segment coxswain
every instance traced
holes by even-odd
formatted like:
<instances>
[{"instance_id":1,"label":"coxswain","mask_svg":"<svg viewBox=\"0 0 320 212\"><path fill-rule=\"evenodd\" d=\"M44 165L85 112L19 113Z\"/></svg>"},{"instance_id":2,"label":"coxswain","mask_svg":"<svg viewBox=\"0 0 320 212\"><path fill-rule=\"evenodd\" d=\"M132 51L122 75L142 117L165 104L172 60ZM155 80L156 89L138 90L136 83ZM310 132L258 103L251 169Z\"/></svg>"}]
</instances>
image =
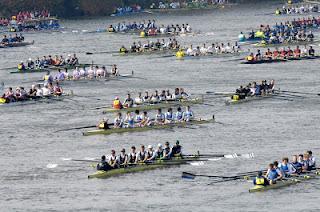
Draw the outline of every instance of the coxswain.
<instances>
[{"instance_id":1,"label":"coxswain","mask_svg":"<svg viewBox=\"0 0 320 212\"><path fill-rule=\"evenodd\" d=\"M125 149L123 148L120 153L121 154L117 156L117 160L116 158L119 167L123 167L127 166L128 160L128 156L125 152Z\"/></svg>"},{"instance_id":2,"label":"coxswain","mask_svg":"<svg viewBox=\"0 0 320 212\"><path fill-rule=\"evenodd\" d=\"M146 161L147 155L147 151L145 150L145 146L143 145L141 145L140 150L137 155L136 159L136 163L144 163Z\"/></svg>"},{"instance_id":3,"label":"coxswain","mask_svg":"<svg viewBox=\"0 0 320 212\"><path fill-rule=\"evenodd\" d=\"M114 120L114 128L122 128L123 126L123 120L121 112L119 112Z\"/></svg>"},{"instance_id":4,"label":"coxswain","mask_svg":"<svg viewBox=\"0 0 320 212\"><path fill-rule=\"evenodd\" d=\"M152 145L148 145L148 149L146 154L146 158L145 162L152 162L156 159L156 155L157 156L155 151L153 149Z\"/></svg>"},{"instance_id":5,"label":"coxswain","mask_svg":"<svg viewBox=\"0 0 320 212\"><path fill-rule=\"evenodd\" d=\"M128 92L127 97L123 103L124 104L122 104L124 108L131 108L133 106L134 102L134 100L132 99L130 94Z\"/></svg>"},{"instance_id":6,"label":"coxswain","mask_svg":"<svg viewBox=\"0 0 320 212\"><path fill-rule=\"evenodd\" d=\"M101 162L97 164L97 170L109 171L110 170L114 168L110 166L110 164L106 161L106 157L104 154L101 158Z\"/></svg>"},{"instance_id":7,"label":"coxswain","mask_svg":"<svg viewBox=\"0 0 320 212\"><path fill-rule=\"evenodd\" d=\"M310 46L308 51L308 55L312 57L316 56L315 55L315 51L312 46Z\"/></svg>"},{"instance_id":8,"label":"coxswain","mask_svg":"<svg viewBox=\"0 0 320 212\"><path fill-rule=\"evenodd\" d=\"M165 114L165 124L169 124L173 122L174 121L174 117L172 109L173 108L169 108L167 112Z\"/></svg>"},{"instance_id":9,"label":"coxswain","mask_svg":"<svg viewBox=\"0 0 320 212\"><path fill-rule=\"evenodd\" d=\"M97 128L100 129L111 129L109 128L108 119L104 118L98 123Z\"/></svg>"},{"instance_id":10,"label":"coxswain","mask_svg":"<svg viewBox=\"0 0 320 212\"><path fill-rule=\"evenodd\" d=\"M115 99L114 99L112 107L115 109L122 109L123 107L119 99L119 97L115 97Z\"/></svg>"},{"instance_id":11,"label":"coxswain","mask_svg":"<svg viewBox=\"0 0 320 212\"><path fill-rule=\"evenodd\" d=\"M123 46L122 46L119 51L121 53L128 53L128 50Z\"/></svg>"},{"instance_id":12,"label":"coxswain","mask_svg":"<svg viewBox=\"0 0 320 212\"><path fill-rule=\"evenodd\" d=\"M115 150L111 150L111 155L109 156L109 160L108 162L112 169L114 169L118 168L117 158Z\"/></svg>"},{"instance_id":13,"label":"coxswain","mask_svg":"<svg viewBox=\"0 0 320 212\"><path fill-rule=\"evenodd\" d=\"M136 163L137 157L136 148L137 147L133 146L131 147L131 151L128 155L128 164L131 165Z\"/></svg>"},{"instance_id":14,"label":"coxswain","mask_svg":"<svg viewBox=\"0 0 320 212\"><path fill-rule=\"evenodd\" d=\"M183 119L185 122L189 122L193 119L194 115L190 108L190 106L186 106L186 109L183 113Z\"/></svg>"},{"instance_id":15,"label":"coxswain","mask_svg":"<svg viewBox=\"0 0 320 212\"><path fill-rule=\"evenodd\" d=\"M23 61L21 61L18 65L17 67L19 71L23 71L27 69L26 68Z\"/></svg>"},{"instance_id":16,"label":"coxswain","mask_svg":"<svg viewBox=\"0 0 320 212\"><path fill-rule=\"evenodd\" d=\"M155 151L156 157L156 159L162 159L163 157L163 150L162 145L160 142L157 147L157 150Z\"/></svg>"},{"instance_id":17,"label":"coxswain","mask_svg":"<svg viewBox=\"0 0 320 212\"><path fill-rule=\"evenodd\" d=\"M56 82L54 87L53 88L53 94L56 96L61 96L63 94L63 90L61 86L60 86L58 82Z\"/></svg>"},{"instance_id":18,"label":"coxswain","mask_svg":"<svg viewBox=\"0 0 320 212\"><path fill-rule=\"evenodd\" d=\"M167 160L171 159L172 154L172 150L171 150L169 142L165 142L165 143L163 151L163 158L161 158Z\"/></svg>"},{"instance_id":19,"label":"coxswain","mask_svg":"<svg viewBox=\"0 0 320 212\"><path fill-rule=\"evenodd\" d=\"M163 125L165 122L165 116L162 112L162 110L160 107L157 111L157 113L155 117L155 124L158 125Z\"/></svg>"},{"instance_id":20,"label":"coxswain","mask_svg":"<svg viewBox=\"0 0 320 212\"><path fill-rule=\"evenodd\" d=\"M277 171L274 167L274 164L272 163L270 163L268 167L268 169L266 175L267 179L268 179L270 184L275 184L277 180L280 180L281 178L281 177Z\"/></svg>"},{"instance_id":21,"label":"coxswain","mask_svg":"<svg viewBox=\"0 0 320 212\"><path fill-rule=\"evenodd\" d=\"M125 121L125 126L128 128L134 128L135 123L134 118L134 117L130 111L128 111L125 118L124 123Z\"/></svg>"},{"instance_id":22,"label":"coxswain","mask_svg":"<svg viewBox=\"0 0 320 212\"><path fill-rule=\"evenodd\" d=\"M295 58L296 56L296 58L300 57L301 53L301 51L298 45L294 50L293 54Z\"/></svg>"},{"instance_id":23,"label":"coxswain","mask_svg":"<svg viewBox=\"0 0 320 212\"><path fill-rule=\"evenodd\" d=\"M253 183L254 185L265 186L269 185L269 182L265 176L264 178L262 171L259 171L258 174L253 181Z\"/></svg>"},{"instance_id":24,"label":"coxswain","mask_svg":"<svg viewBox=\"0 0 320 212\"><path fill-rule=\"evenodd\" d=\"M179 140L177 140L176 143L172 148L172 156L175 157L182 157L182 147L179 143Z\"/></svg>"},{"instance_id":25,"label":"coxswain","mask_svg":"<svg viewBox=\"0 0 320 212\"><path fill-rule=\"evenodd\" d=\"M176 56L177 58L181 58L185 57L185 53L182 49L178 49L180 50L176 52Z\"/></svg>"},{"instance_id":26,"label":"coxswain","mask_svg":"<svg viewBox=\"0 0 320 212\"><path fill-rule=\"evenodd\" d=\"M245 59L249 62L254 61L254 57L253 53L250 53Z\"/></svg>"},{"instance_id":27,"label":"coxswain","mask_svg":"<svg viewBox=\"0 0 320 212\"><path fill-rule=\"evenodd\" d=\"M43 80L46 82L44 83L49 83L53 82L53 78L50 73L50 71L47 71L46 75L43 77Z\"/></svg>"}]
</instances>

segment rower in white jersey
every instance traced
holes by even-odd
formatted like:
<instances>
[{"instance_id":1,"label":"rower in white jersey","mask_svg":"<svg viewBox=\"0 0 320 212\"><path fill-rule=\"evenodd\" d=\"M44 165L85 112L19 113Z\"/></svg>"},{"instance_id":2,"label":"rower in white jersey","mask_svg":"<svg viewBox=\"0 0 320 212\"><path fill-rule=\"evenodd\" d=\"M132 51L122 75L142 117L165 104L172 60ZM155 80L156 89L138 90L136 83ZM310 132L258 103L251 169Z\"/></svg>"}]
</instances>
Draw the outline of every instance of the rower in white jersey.
<instances>
[{"instance_id":1,"label":"rower in white jersey","mask_svg":"<svg viewBox=\"0 0 320 212\"><path fill-rule=\"evenodd\" d=\"M151 95L150 100L151 103L156 104L154 103L159 103L160 101L159 95L157 89L154 94Z\"/></svg>"},{"instance_id":2,"label":"rower in white jersey","mask_svg":"<svg viewBox=\"0 0 320 212\"><path fill-rule=\"evenodd\" d=\"M128 164L130 165L136 163L137 155L136 151L136 147L134 146L131 147L131 151L128 155Z\"/></svg>"},{"instance_id":3,"label":"rower in white jersey","mask_svg":"<svg viewBox=\"0 0 320 212\"><path fill-rule=\"evenodd\" d=\"M186 24L186 31L189 33L193 32L192 31L192 29L190 25Z\"/></svg>"},{"instance_id":4,"label":"rower in white jersey","mask_svg":"<svg viewBox=\"0 0 320 212\"><path fill-rule=\"evenodd\" d=\"M186 51L186 55L190 56L194 56L192 55L194 54L192 45L189 46L191 47L188 47Z\"/></svg>"},{"instance_id":5,"label":"rower in white jersey","mask_svg":"<svg viewBox=\"0 0 320 212\"><path fill-rule=\"evenodd\" d=\"M206 44L202 44L204 45L200 48L200 54L202 55L206 55L208 51L207 47L206 49Z\"/></svg>"},{"instance_id":6,"label":"rower in white jersey","mask_svg":"<svg viewBox=\"0 0 320 212\"><path fill-rule=\"evenodd\" d=\"M209 45L207 49L207 54L213 54L214 52L215 46L213 43L210 47Z\"/></svg>"},{"instance_id":7,"label":"rower in white jersey","mask_svg":"<svg viewBox=\"0 0 320 212\"><path fill-rule=\"evenodd\" d=\"M224 43L221 43L220 48L220 53L226 53L226 49L225 48Z\"/></svg>"},{"instance_id":8,"label":"rower in white jersey","mask_svg":"<svg viewBox=\"0 0 320 212\"><path fill-rule=\"evenodd\" d=\"M181 98L180 89L179 88L175 88L175 90L172 96L172 99L175 100L180 100Z\"/></svg>"},{"instance_id":9,"label":"rower in white jersey","mask_svg":"<svg viewBox=\"0 0 320 212\"><path fill-rule=\"evenodd\" d=\"M178 106L177 111L175 114L174 118L176 122L182 122L183 120L183 112L180 106L179 108Z\"/></svg>"},{"instance_id":10,"label":"rower in white jersey","mask_svg":"<svg viewBox=\"0 0 320 212\"><path fill-rule=\"evenodd\" d=\"M134 126L135 124L134 117L131 112L128 111L127 113L124 121L126 129L127 128L133 128L136 126Z\"/></svg>"},{"instance_id":11,"label":"rower in white jersey","mask_svg":"<svg viewBox=\"0 0 320 212\"><path fill-rule=\"evenodd\" d=\"M125 167L127 165L128 161L128 156L125 152L125 149L123 148L120 153L120 155L118 155L116 159L117 161L118 166L121 167Z\"/></svg>"},{"instance_id":12,"label":"rower in white jersey","mask_svg":"<svg viewBox=\"0 0 320 212\"><path fill-rule=\"evenodd\" d=\"M115 150L111 150L111 154L108 159L108 162L110 166L114 169L118 168L117 158Z\"/></svg>"},{"instance_id":13,"label":"rower in white jersey","mask_svg":"<svg viewBox=\"0 0 320 212\"><path fill-rule=\"evenodd\" d=\"M145 96L144 94L143 100L145 103L149 103L150 99L150 97L148 91L145 91Z\"/></svg>"},{"instance_id":14,"label":"rower in white jersey","mask_svg":"<svg viewBox=\"0 0 320 212\"><path fill-rule=\"evenodd\" d=\"M80 76L81 78L85 78L87 76L87 72L85 67L79 69L80 71Z\"/></svg>"},{"instance_id":15,"label":"rower in white jersey","mask_svg":"<svg viewBox=\"0 0 320 212\"><path fill-rule=\"evenodd\" d=\"M309 151L307 151L308 156L309 154L309 165L311 168L312 169L316 169L316 159L313 155L312 151L310 149Z\"/></svg>"},{"instance_id":16,"label":"rower in white jersey","mask_svg":"<svg viewBox=\"0 0 320 212\"><path fill-rule=\"evenodd\" d=\"M88 75L88 78L91 79L95 78L95 71L93 66L91 65L87 71Z\"/></svg>"},{"instance_id":17,"label":"rower in white jersey","mask_svg":"<svg viewBox=\"0 0 320 212\"><path fill-rule=\"evenodd\" d=\"M64 72L63 72L65 79L69 80L71 77L70 76L67 68L66 67Z\"/></svg>"},{"instance_id":18,"label":"rower in white jersey","mask_svg":"<svg viewBox=\"0 0 320 212\"><path fill-rule=\"evenodd\" d=\"M119 112L114 120L114 128L122 128L123 126L123 121L122 114Z\"/></svg>"},{"instance_id":19,"label":"rower in white jersey","mask_svg":"<svg viewBox=\"0 0 320 212\"><path fill-rule=\"evenodd\" d=\"M165 114L165 124L169 124L173 122L174 120L174 116L172 110L172 108L169 108L167 112Z\"/></svg>"},{"instance_id":20,"label":"rower in white jersey","mask_svg":"<svg viewBox=\"0 0 320 212\"><path fill-rule=\"evenodd\" d=\"M226 47L225 48L225 53L231 53L232 52L232 48L230 44L231 43L227 43Z\"/></svg>"},{"instance_id":21,"label":"rower in white jersey","mask_svg":"<svg viewBox=\"0 0 320 212\"><path fill-rule=\"evenodd\" d=\"M301 55L303 56L307 56L308 54L308 49L306 45L305 44L301 51Z\"/></svg>"},{"instance_id":22,"label":"rower in white jersey","mask_svg":"<svg viewBox=\"0 0 320 212\"><path fill-rule=\"evenodd\" d=\"M186 99L190 98L190 95L185 92L183 88L180 88L179 91L182 99Z\"/></svg>"},{"instance_id":23,"label":"rower in white jersey","mask_svg":"<svg viewBox=\"0 0 320 212\"><path fill-rule=\"evenodd\" d=\"M166 100L168 101L172 101L173 99L172 95L169 90L167 90L165 96L166 94Z\"/></svg>"},{"instance_id":24,"label":"rower in white jersey","mask_svg":"<svg viewBox=\"0 0 320 212\"><path fill-rule=\"evenodd\" d=\"M193 119L194 115L190 108L190 106L186 106L186 109L183 113L183 120L187 122L191 121Z\"/></svg>"},{"instance_id":25,"label":"rower in white jersey","mask_svg":"<svg viewBox=\"0 0 320 212\"><path fill-rule=\"evenodd\" d=\"M144 100L143 102L142 94L140 91L138 94L138 98L137 96L134 100L134 104L139 105L143 104Z\"/></svg>"},{"instance_id":26,"label":"rower in white jersey","mask_svg":"<svg viewBox=\"0 0 320 212\"><path fill-rule=\"evenodd\" d=\"M147 150L146 152L145 147L144 145L141 145L140 151L137 153L136 162L137 163L141 163L145 162L147 154Z\"/></svg>"},{"instance_id":27,"label":"rower in white jersey","mask_svg":"<svg viewBox=\"0 0 320 212\"><path fill-rule=\"evenodd\" d=\"M156 113L154 124L157 125L163 125L165 122L165 116L162 112L162 110L160 107L157 111L157 115Z\"/></svg>"},{"instance_id":28,"label":"rower in white jersey","mask_svg":"<svg viewBox=\"0 0 320 212\"><path fill-rule=\"evenodd\" d=\"M146 155L146 160L144 161L149 162L153 162L156 158L156 153L153 149L152 145L148 145L148 149Z\"/></svg>"},{"instance_id":29,"label":"rower in white jersey","mask_svg":"<svg viewBox=\"0 0 320 212\"><path fill-rule=\"evenodd\" d=\"M166 95L165 90L162 90L160 95L159 96L159 100L161 101L165 101L166 99Z\"/></svg>"},{"instance_id":30,"label":"rower in white jersey","mask_svg":"<svg viewBox=\"0 0 320 212\"><path fill-rule=\"evenodd\" d=\"M101 68L103 67L100 67L96 66L96 76L97 78L101 78L106 76L105 71Z\"/></svg>"},{"instance_id":31,"label":"rower in white jersey","mask_svg":"<svg viewBox=\"0 0 320 212\"><path fill-rule=\"evenodd\" d=\"M72 74L73 80L79 80L81 76L80 75L80 71L78 67L76 67L73 72Z\"/></svg>"}]
</instances>

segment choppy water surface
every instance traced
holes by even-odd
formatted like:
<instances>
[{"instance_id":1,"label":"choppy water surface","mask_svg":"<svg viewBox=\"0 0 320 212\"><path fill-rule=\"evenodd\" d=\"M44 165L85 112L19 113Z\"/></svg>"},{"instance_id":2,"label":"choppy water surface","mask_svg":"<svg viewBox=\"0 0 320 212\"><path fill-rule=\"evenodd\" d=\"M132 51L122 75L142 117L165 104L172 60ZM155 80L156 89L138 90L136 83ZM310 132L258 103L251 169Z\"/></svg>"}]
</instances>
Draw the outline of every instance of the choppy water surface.
<instances>
[{"instance_id":1,"label":"choppy water surface","mask_svg":"<svg viewBox=\"0 0 320 212\"><path fill-rule=\"evenodd\" d=\"M319 61L306 61L259 65L241 65L236 62L222 62L229 58L218 58L178 61L173 58L161 58L144 56L136 57L113 57L107 54L93 55L85 55L85 52L106 51L116 50L123 44L128 46L137 38L127 35L115 35L87 33L70 33L75 29L94 30L112 23L130 18L106 18L86 20L62 21L66 33L26 34L27 39L35 40L35 45L24 48L0 49L0 68L15 66L20 60L43 55L77 53L82 62L94 62L100 64L118 64L122 74L129 73L133 70L138 78L96 83L82 83L65 86L65 90L73 90L77 96L69 100L22 106L0 108L1 116L0 132L1 142L0 179L1 211L128 211L276 211L319 211L319 182L305 183L283 189L256 194L249 194L250 183L238 181L209 185L210 180L198 178L194 181L181 180L181 171L188 171L196 173L225 175L265 168L268 163L274 160L311 149L319 156L320 97L297 98L288 100L276 98L227 107L220 98L208 98L207 103L213 106L197 105L192 108L198 117L209 118L214 113L219 123L189 128L118 135L82 137L81 131L53 132L59 129L95 124L103 115L92 107L109 104L115 95L124 96L128 91L133 92L166 88L184 87L196 96L209 91L232 91L241 84L254 80L274 79L282 90L309 92L320 92ZM185 166L126 175L105 180L88 180L87 175L94 171L88 163L62 161L60 158L72 157L82 159L86 157L99 157L113 149L119 150L123 147L129 149L132 145L164 143L166 141L173 143L177 138L181 141L185 152L192 153L198 150L203 153L255 153L255 159L226 159L208 162L201 166ZM196 12L191 14L150 15L146 17L134 17L135 20L155 18L160 23L189 23L194 29L202 32L200 36L177 38L184 44L198 44L219 41L235 41L240 31L247 31L261 23L270 24L294 17L262 15L273 11L277 5L252 5L248 7L241 6L215 11ZM0 73L0 81L9 86L23 85L30 88L31 81L39 80L42 74L10 75L4 69ZM60 164L55 169L48 169L46 164Z\"/></svg>"}]
</instances>

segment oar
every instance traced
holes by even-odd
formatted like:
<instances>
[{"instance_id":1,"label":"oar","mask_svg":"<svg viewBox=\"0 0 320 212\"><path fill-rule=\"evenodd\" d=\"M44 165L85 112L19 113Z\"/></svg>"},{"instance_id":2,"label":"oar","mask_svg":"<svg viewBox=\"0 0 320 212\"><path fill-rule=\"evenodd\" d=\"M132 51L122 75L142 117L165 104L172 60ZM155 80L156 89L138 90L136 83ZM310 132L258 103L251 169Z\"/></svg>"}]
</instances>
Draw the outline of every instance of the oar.
<instances>
[{"instance_id":1,"label":"oar","mask_svg":"<svg viewBox=\"0 0 320 212\"><path fill-rule=\"evenodd\" d=\"M315 95L320 96L320 93L313 93L303 92L293 91L281 90L281 92L287 93L300 94L311 95Z\"/></svg>"},{"instance_id":2,"label":"oar","mask_svg":"<svg viewBox=\"0 0 320 212\"><path fill-rule=\"evenodd\" d=\"M119 53L119 51L104 51L102 52L86 52L87 55L98 54L108 54Z\"/></svg>"},{"instance_id":3,"label":"oar","mask_svg":"<svg viewBox=\"0 0 320 212\"><path fill-rule=\"evenodd\" d=\"M196 177L200 177L215 178L230 179L239 178L239 176L225 176L213 175L209 175L195 174L187 172L182 172L182 178L191 179L195 179Z\"/></svg>"},{"instance_id":4,"label":"oar","mask_svg":"<svg viewBox=\"0 0 320 212\"><path fill-rule=\"evenodd\" d=\"M16 69L18 67L16 66L14 67L1 68L0 70L5 70L12 69Z\"/></svg>"},{"instance_id":5,"label":"oar","mask_svg":"<svg viewBox=\"0 0 320 212\"><path fill-rule=\"evenodd\" d=\"M83 129L96 127L96 125L92 125L88 126L78 127L73 128L63 129L55 131L54 133L65 131L75 130L79 129Z\"/></svg>"}]
</instances>

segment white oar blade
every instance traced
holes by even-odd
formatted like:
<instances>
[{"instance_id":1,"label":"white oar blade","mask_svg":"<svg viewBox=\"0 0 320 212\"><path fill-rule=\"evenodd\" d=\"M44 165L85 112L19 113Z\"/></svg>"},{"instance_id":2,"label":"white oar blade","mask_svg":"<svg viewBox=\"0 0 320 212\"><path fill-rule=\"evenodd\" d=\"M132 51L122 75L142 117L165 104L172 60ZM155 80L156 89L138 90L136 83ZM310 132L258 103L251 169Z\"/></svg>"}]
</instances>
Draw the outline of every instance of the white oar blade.
<instances>
[{"instance_id":1,"label":"white oar blade","mask_svg":"<svg viewBox=\"0 0 320 212\"><path fill-rule=\"evenodd\" d=\"M235 152L234 154L228 155L224 155L224 159L225 158L231 159L238 158L238 156Z\"/></svg>"},{"instance_id":2,"label":"white oar blade","mask_svg":"<svg viewBox=\"0 0 320 212\"><path fill-rule=\"evenodd\" d=\"M254 153L250 153L246 154L241 154L241 157L244 158L251 159L249 158L254 158Z\"/></svg>"},{"instance_id":3,"label":"white oar blade","mask_svg":"<svg viewBox=\"0 0 320 212\"><path fill-rule=\"evenodd\" d=\"M222 158L209 158L208 161L217 161L222 160Z\"/></svg>"},{"instance_id":4,"label":"white oar blade","mask_svg":"<svg viewBox=\"0 0 320 212\"><path fill-rule=\"evenodd\" d=\"M66 161L71 161L73 159L71 158L61 158L61 160Z\"/></svg>"},{"instance_id":5,"label":"white oar blade","mask_svg":"<svg viewBox=\"0 0 320 212\"><path fill-rule=\"evenodd\" d=\"M204 162L202 161L198 162L190 162L189 164L193 166L200 166L204 165Z\"/></svg>"},{"instance_id":6,"label":"white oar blade","mask_svg":"<svg viewBox=\"0 0 320 212\"><path fill-rule=\"evenodd\" d=\"M49 169L52 169L57 167L59 165L57 164L53 164L50 163L49 165L48 163L46 167Z\"/></svg>"}]
</instances>

